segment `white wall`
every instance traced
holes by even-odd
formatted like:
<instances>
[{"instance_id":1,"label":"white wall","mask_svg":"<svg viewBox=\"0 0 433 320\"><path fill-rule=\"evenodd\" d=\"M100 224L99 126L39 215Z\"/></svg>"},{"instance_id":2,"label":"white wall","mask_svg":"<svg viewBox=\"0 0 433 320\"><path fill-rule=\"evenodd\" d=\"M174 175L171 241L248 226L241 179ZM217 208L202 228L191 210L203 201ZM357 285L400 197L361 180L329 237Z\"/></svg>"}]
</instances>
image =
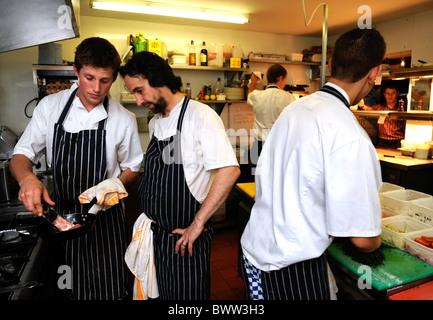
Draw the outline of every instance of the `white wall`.
<instances>
[{"instance_id":1,"label":"white wall","mask_svg":"<svg viewBox=\"0 0 433 320\"><path fill-rule=\"evenodd\" d=\"M433 44L431 40L431 34L433 34L433 11L427 11L403 18L380 24L375 25L373 26L382 33L387 45L387 53L392 53L409 50L412 50L412 66L419 67L420 63L417 61L420 59L429 63L433 63ZM329 44L333 44L338 37L339 36L333 36L329 38ZM373 17L373 25L374 23L374 15Z\"/></svg>"}]
</instances>

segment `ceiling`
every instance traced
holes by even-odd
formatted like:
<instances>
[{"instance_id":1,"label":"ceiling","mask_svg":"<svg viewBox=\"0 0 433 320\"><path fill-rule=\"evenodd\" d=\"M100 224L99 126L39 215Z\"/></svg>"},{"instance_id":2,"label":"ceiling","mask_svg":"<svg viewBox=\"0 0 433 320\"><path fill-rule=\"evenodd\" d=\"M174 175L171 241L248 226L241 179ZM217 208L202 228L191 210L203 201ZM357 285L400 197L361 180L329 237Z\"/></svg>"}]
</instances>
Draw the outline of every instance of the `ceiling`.
<instances>
[{"instance_id":1,"label":"ceiling","mask_svg":"<svg viewBox=\"0 0 433 320\"><path fill-rule=\"evenodd\" d=\"M248 31L305 36L321 36L323 21L323 5L316 11L308 27L305 25L302 0L160 0L156 0L152 2L173 3L237 11L249 14L249 23L242 25L231 24L227 23L207 22L191 19L157 17L148 15L127 13L120 13L90 9L89 0L80 0L80 7L81 15L92 16L101 16L113 18L142 21L186 25ZM365 12L358 13L358 8L363 5L368 5L371 9L372 25L412 15L421 12L433 9L433 0L308 0L304 0L306 13L306 19L308 23L317 6L325 2L328 6L328 35L332 36L343 32L349 29L357 27L357 21ZM147 3L143 0L137 0L136 2ZM114 2L116 0L103 0ZM128 2L118 0L116 2Z\"/></svg>"}]
</instances>

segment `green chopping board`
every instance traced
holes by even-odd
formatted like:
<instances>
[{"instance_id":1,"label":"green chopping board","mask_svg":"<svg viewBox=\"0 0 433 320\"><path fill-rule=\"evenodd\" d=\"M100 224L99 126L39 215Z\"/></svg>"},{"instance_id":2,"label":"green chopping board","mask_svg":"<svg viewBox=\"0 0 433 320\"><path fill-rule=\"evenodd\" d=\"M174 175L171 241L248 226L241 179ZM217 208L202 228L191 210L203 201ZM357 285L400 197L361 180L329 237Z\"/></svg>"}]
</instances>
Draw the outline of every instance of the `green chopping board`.
<instances>
[{"instance_id":1,"label":"green chopping board","mask_svg":"<svg viewBox=\"0 0 433 320\"><path fill-rule=\"evenodd\" d=\"M380 249L384 255L383 265L371 268L371 283L372 287L379 291L396 287L431 276L433 276L433 266L430 265L396 247L390 246L385 246ZM342 252L341 243L332 243L327 249L326 254L332 257L355 274L356 275L365 278L365 271L362 267L359 272L358 270L361 264L355 261L350 257Z\"/></svg>"}]
</instances>

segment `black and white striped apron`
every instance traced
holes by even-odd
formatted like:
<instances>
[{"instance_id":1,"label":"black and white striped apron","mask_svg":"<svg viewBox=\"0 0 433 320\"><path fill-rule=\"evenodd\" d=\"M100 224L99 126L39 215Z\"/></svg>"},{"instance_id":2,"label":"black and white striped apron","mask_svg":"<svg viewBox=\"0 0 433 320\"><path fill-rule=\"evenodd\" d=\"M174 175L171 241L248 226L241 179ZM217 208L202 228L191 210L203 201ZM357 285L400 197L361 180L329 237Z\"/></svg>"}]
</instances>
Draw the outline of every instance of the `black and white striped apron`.
<instances>
[{"instance_id":1,"label":"black and white striped apron","mask_svg":"<svg viewBox=\"0 0 433 320\"><path fill-rule=\"evenodd\" d=\"M153 135L145 155L144 168L139 187L139 196L142 211L153 221L152 229L154 234L154 248L156 273L160 297L163 300L201 300L210 298L210 257L213 229L211 219L206 224L207 232L203 232L201 236L194 242L192 258L187 251L183 258L180 254L175 254L175 245L180 235L169 235L175 228L186 228L190 225L201 205L191 193L185 179L180 147L182 123L189 100L185 96L177 125L177 131L175 135L163 140L159 140Z\"/></svg>"},{"instance_id":2,"label":"black and white striped apron","mask_svg":"<svg viewBox=\"0 0 433 320\"><path fill-rule=\"evenodd\" d=\"M121 299L125 297L127 284L128 274L123 258L126 250L127 242L124 214L122 206L120 204L98 214L94 228L87 234L75 239L65 241L64 245L65 253L65 264L71 267L72 273L72 299L101 300ZM106 142L105 119L100 121L97 130L85 130L75 133L65 132L63 125L78 89L78 87L70 97L55 126L53 142L53 157L52 166L54 185L54 199L59 211L63 213L76 212L86 212L90 209L90 205L80 205L78 197L81 193L107 178L106 165ZM104 101L104 106L108 114L108 97Z\"/></svg>"}]
</instances>

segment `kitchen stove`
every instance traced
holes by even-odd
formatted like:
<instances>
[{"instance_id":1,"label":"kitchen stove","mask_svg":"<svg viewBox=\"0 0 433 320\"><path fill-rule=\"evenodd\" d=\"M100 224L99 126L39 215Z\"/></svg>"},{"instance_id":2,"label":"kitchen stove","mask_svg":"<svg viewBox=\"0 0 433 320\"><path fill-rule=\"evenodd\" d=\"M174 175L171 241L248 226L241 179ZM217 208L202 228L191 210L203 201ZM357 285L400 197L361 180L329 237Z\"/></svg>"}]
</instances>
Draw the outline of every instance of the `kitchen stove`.
<instances>
[{"instance_id":1,"label":"kitchen stove","mask_svg":"<svg viewBox=\"0 0 433 320\"><path fill-rule=\"evenodd\" d=\"M45 257L46 246L43 240L39 238L36 232L36 226L40 223L42 218L38 217L27 211L22 204L13 201L0 203L0 300L28 300L32 299L39 285L40 273L42 264Z\"/></svg>"}]
</instances>

